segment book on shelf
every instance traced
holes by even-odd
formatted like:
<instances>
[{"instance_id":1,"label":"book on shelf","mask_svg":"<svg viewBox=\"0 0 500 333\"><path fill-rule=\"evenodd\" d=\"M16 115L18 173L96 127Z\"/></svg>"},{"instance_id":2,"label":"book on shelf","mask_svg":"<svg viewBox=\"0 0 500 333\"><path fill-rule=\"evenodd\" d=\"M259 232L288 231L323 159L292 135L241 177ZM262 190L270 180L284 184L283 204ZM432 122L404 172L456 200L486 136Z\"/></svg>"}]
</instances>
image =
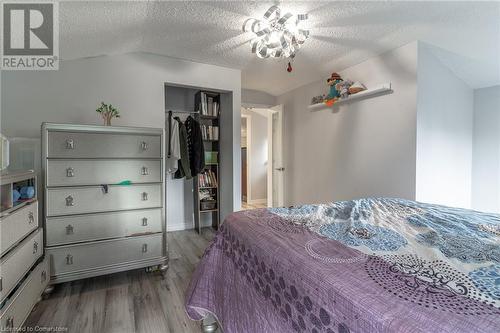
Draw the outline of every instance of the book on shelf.
<instances>
[{"instance_id":1,"label":"book on shelf","mask_svg":"<svg viewBox=\"0 0 500 333\"><path fill-rule=\"evenodd\" d=\"M219 128L218 126L206 125L202 124L201 127L202 135L202 139L205 140L218 140L219 138Z\"/></svg>"},{"instance_id":2,"label":"book on shelf","mask_svg":"<svg viewBox=\"0 0 500 333\"><path fill-rule=\"evenodd\" d=\"M213 95L215 94L208 95L207 93L203 92L199 92L199 95L200 94L198 103L199 103L197 108L200 114L204 116L217 117L219 112L219 108L218 95Z\"/></svg>"},{"instance_id":3,"label":"book on shelf","mask_svg":"<svg viewBox=\"0 0 500 333\"><path fill-rule=\"evenodd\" d=\"M204 171L198 175L198 183L199 187L204 188L216 188L217 186L217 179L215 173L211 170L206 170Z\"/></svg>"}]
</instances>

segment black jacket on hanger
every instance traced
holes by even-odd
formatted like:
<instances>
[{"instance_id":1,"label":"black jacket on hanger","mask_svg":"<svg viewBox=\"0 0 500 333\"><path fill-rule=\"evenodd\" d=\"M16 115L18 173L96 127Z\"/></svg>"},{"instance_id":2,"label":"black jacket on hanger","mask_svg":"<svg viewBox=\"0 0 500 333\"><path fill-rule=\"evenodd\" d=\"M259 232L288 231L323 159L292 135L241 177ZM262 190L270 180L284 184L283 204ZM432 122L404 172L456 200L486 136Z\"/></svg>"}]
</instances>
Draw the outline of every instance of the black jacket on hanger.
<instances>
[{"instance_id":1,"label":"black jacket on hanger","mask_svg":"<svg viewBox=\"0 0 500 333\"><path fill-rule=\"evenodd\" d=\"M186 177L186 179L191 179L191 172L190 168L189 155L188 138L187 131L185 126L182 122L178 116L173 119L178 122L179 126L179 130L180 152L181 158L178 162L178 168L174 176L174 178L178 179Z\"/></svg>"},{"instance_id":2,"label":"black jacket on hanger","mask_svg":"<svg viewBox=\"0 0 500 333\"><path fill-rule=\"evenodd\" d=\"M205 166L204 151L204 146L202 136L201 128L199 122L189 115L184 124L186 128L187 132L188 142L189 158L191 174L193 177L197 175L202 171Z\"/></svg>"}]
</instances>

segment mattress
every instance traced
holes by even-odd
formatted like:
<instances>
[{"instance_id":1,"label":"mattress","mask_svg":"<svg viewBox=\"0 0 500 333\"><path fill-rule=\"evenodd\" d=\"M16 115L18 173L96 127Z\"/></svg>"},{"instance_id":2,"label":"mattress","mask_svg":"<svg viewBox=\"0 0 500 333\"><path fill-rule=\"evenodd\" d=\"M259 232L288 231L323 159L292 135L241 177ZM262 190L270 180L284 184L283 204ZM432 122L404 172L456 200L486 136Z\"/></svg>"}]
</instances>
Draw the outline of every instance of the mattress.
<instances>
[{"instance_id":1,"label":"mattress","mask_svg":"<svg viewBox=\"0 0 500 333\"><path fill-rule=\"evenodd\" d=\"M413 332L497 332L500 325L500 215L414 202L406 200L385 198L373 198L316 205L252 210L234 213L228 216L195 270L187 292L185 308L191 320L200 320L210 313L217 318L225 333L240 332Z\"/></svg>"}]
</instances>

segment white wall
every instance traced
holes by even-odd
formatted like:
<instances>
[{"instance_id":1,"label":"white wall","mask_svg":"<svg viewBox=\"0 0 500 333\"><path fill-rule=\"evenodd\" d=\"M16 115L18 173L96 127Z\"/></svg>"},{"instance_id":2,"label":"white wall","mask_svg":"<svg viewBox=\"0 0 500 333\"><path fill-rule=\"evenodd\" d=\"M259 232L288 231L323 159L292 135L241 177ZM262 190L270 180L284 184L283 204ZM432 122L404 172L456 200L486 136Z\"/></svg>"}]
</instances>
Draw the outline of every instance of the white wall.
<instances>
[{"instance_id":1,"label":"white wall","mask_svg":"<svg viewBox=\"0 0 500 333\"><path fill-rule=\"evenodd\" d=\"M165 118L164 111L164 82L190 86L204 87L232 92L232 117L227 117L224 125L230 130L222 148L233 152L226 155L224 162L226 168L222 198L222 216L240 208L241 193L240 174L241 170L240 143L241 72L238 70L142 53L131 54L64 61L60 62L60 71L31 71L3 72L1 80L1 132L7 136L39 138L41 122L50 122L93 124L102 124L95 110L100 101L111 103L120 109L122 118L113 120L113 125L122 125L156 127L163 127ZM168 207L172 209L184 209L181 207Z\"/></svg>"},{"instance_id":2,"label":"white wall","mask_svg":"<svg viewBox=\"0 0 500 333\"><path fill-rule=\"evenodd\" d=\"M368 87L392 81L394 93L338 106L316 112L309 111L307 107L312 97L327 91L326 79L299 88L278 97L278 104L284 104L285 204L291 204L345 200L361 197L374 196L385 196L415 199L416 117L416 88L417 43L414 42L351 67L341 72L342 77L361 81Z\"/></svg>"},{"instance_id":3,"label":"white wall","mask_svg":"<svg viewBox=\"0 0 500 333\"><path fill-rule=\"evenodd\" d=\"M472 170L472 208L476 210L500 213L500 85L488 88L478 89L474 91L474 128L473 147Z\"/></svg>"},{"instance_id":4,"label":"white wall","mask_svg":"<svg viewBox=\"0 0 500 333\"><path fill-rule=\"evenodd\" d=\"M433 55L434 47L419 42L418 56L417 133L416 200L426 202L466 208L470 208L471 200L472 146L473 116L473 90Z\"/></svg>"},{"instance_id":5,"label":"white wall","mask_svg":"<svg viewBox=\"0 0 500 333\"><path fill-rule=\"evenodd\" d=\"M267 198L267 172L268 150L268 118L258 113L246 109L242 109L242 114L249 115L250 125L247 129L250 128L250 135L247 134L247 141L250 137L250 150L247 150L247 159L250 164L250 191L251 189L250 198L251 201L261 201L265 202Z\"/></svg>"},{"instance_id":6,"label":"white wall","mask_svg":"<svg viewBox=\"0 0 500 333\"><path fill-rule=\"evenodd\" d=\"M271 107L277 105L277 100L276 96L269 94L265 92L256 90L248 89L242 89L241 96L242 105L249 107Z\"/></svg>"}]
</instances>

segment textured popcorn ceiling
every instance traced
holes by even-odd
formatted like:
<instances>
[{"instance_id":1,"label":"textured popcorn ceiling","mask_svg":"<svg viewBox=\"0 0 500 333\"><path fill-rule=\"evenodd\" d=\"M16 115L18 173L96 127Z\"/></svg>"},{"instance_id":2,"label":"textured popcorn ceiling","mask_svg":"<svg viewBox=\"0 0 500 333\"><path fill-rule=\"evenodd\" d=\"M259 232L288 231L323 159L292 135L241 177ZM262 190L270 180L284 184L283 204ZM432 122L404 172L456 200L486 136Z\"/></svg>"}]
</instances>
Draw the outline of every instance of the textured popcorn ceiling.
<instances>
[{"instance_id":1,"label":"textured popcorn ceiling","mask_svg":"<svg viewBox=\"0 0 500 333\"><path fill-rule=\"evenodd\" d=\"M373 56L418 39L442 48L444 52L435 52L439 58L472 87L483 87L500 83L499 49L500 27L500 3L450 2L283 2L281 7L295 13L309 13L309 19L307 23L312 35L299 52L293 64L294 72L286 73L286 60L260 59L250 53L249 40L253 34L241 32L242 23L249 17L260 18L273 2L229 2L207 1L203 2L137 1L128 2L116 1L94 2L69 1L60 3L60 38L61 58L68 59L135 52L147 52L235 68L242 69L242 87L260 90L276 95L313 81L327 77L330 73L358 63Z\"/></svg>"}]
</instances>

